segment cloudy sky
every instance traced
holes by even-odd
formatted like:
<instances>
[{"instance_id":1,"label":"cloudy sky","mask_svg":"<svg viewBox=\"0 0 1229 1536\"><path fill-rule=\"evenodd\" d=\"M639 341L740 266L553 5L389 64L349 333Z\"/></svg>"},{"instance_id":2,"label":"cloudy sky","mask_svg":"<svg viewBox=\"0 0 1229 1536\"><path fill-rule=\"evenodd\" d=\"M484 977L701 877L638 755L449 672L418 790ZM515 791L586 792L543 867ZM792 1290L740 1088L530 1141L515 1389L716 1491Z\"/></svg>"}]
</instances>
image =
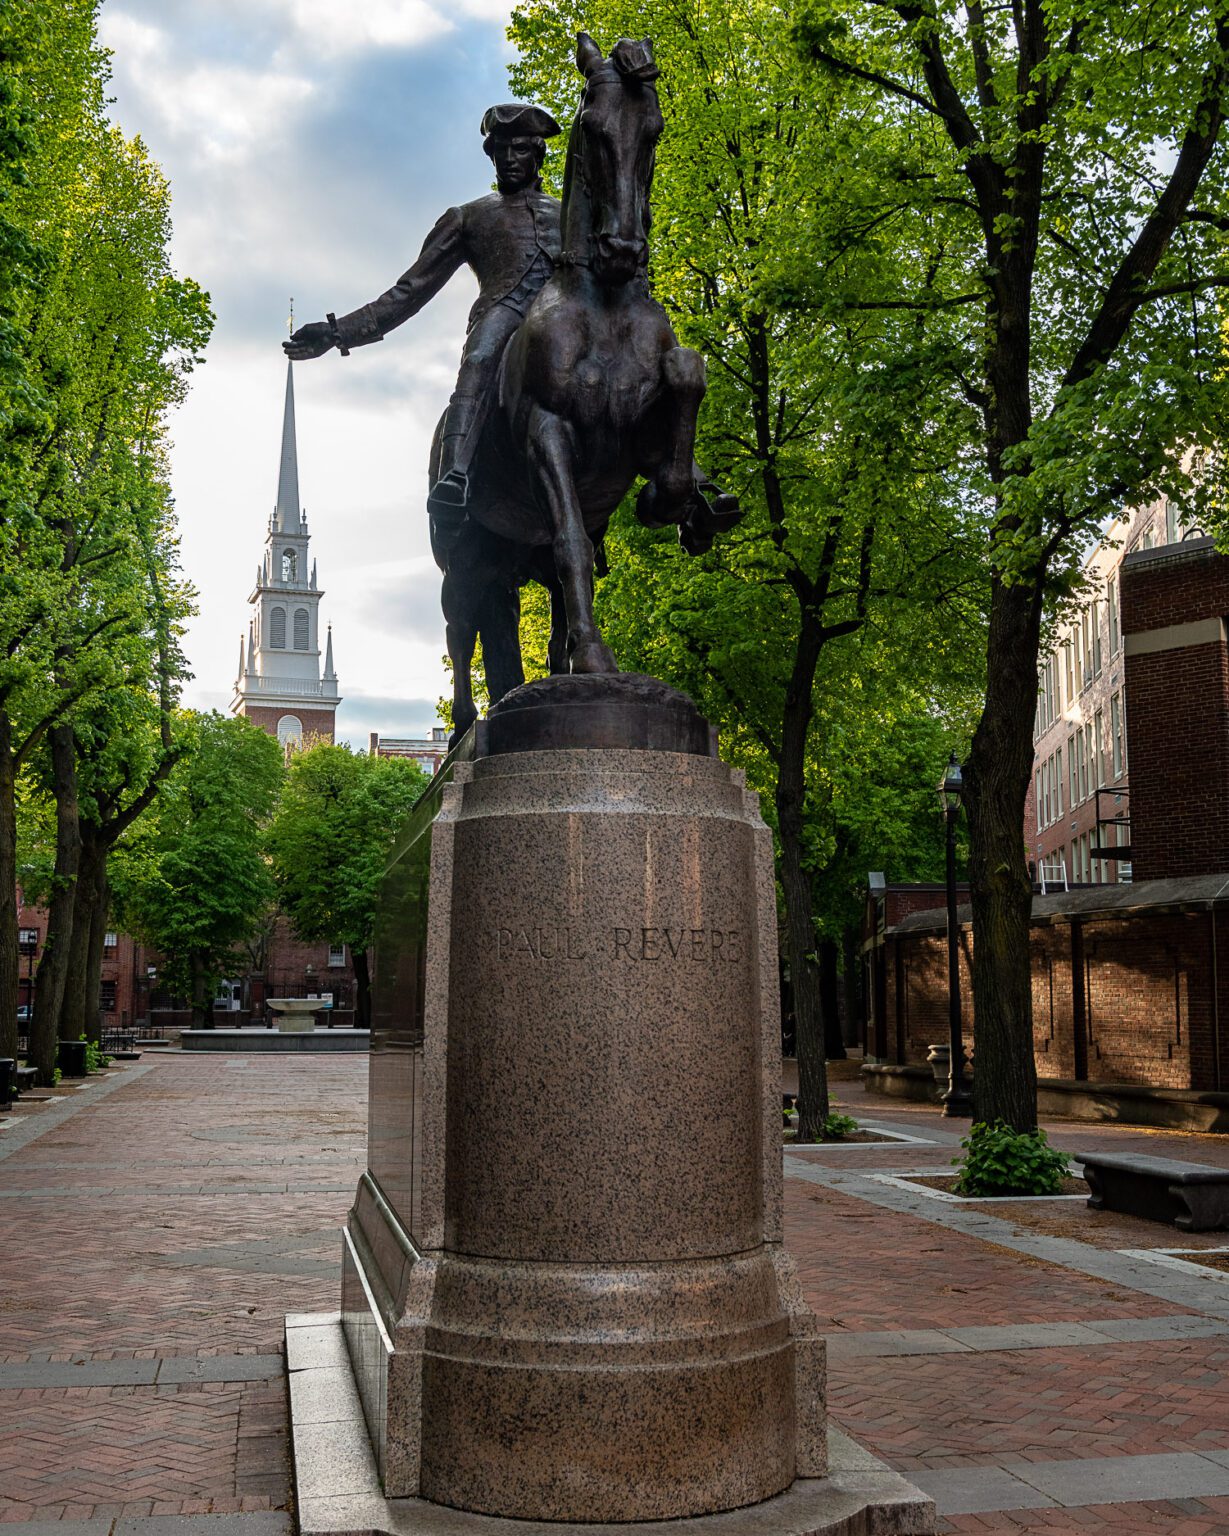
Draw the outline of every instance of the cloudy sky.
<instances>
[{"instance_id":1,"label":"cloudy sky","mask_svg":"<svg viewBox=\"0 0 1229 1536\"><path fill-rule=\"evenodd\" d=\"M199 708L227 708L248 613L247 599L275 495L285 369L279 348L292 295L297 323L353 309L383 291L413 259L427 230L446 207L488 191L492 181L477 129L484 108L508 97L505 0L105 0L100 38L113 52L113 115L127 132L140 135L170 178L174 202L174 264L209 290L218 319L206 362L173 422L173 474L186 572L199 591L199 612L187 640L194 676L185 701ZM462 272L428 308L380 345L295 366L301 490L324 594L320 618L331 623L342 694L337 735L365 747L368 733L419 734L431 726L445 682L438 574L428 552L424 472L430 435L451 389L474 285Z\"/></svg>"}]
</instances>

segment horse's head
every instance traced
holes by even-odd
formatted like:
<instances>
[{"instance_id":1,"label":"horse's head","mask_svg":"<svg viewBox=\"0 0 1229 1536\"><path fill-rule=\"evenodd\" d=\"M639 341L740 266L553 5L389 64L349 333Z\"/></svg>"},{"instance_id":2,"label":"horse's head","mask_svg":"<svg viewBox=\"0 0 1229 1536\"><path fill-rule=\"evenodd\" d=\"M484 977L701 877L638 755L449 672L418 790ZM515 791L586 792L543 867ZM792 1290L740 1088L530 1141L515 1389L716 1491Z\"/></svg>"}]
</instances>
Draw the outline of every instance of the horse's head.
<instances>
[{"instance_id":1,"label":"horse's head","mask_svg":"<svg viewBox=\"0 0 1229 1536\"><path fill-rule=\"evenodd\" d=\"M656 144L664 124L653 83L659 74L649 39L618 41L607 59L587 33L580 33L577 45L577 64L586 81L570 145L573 177L578 175L588 195L591 224L590 268L600 281L613 285L627 283L644 265L648 252L649 198Z\"/></svg>"}]
</instances>

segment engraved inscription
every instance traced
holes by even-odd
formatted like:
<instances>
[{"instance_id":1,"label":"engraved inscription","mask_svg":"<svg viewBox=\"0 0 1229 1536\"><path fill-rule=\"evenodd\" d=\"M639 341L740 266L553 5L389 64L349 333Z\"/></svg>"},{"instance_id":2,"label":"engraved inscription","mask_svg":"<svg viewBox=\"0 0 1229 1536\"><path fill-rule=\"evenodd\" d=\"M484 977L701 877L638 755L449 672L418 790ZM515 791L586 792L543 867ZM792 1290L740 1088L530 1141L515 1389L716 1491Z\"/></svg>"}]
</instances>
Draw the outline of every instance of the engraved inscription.
<instances>
[{"instance_id":1,"label":"engraved inscription","mask_svg":"<svg viewBox=\"0 0 1229 1536\"><path fill-rule=\"evenodd\" d=\"M709 963L736 962L742 960L742 933L736 929L667 927L617 928L613 930L614 958L646 962L656 961Z\"/></svg>"},{"instance_id":2,"label":"engraved inscription","mask_svg":"<svg viewBox=\"0 0 1229 1536\"><path fill-rule=\"evenodd\" d=\"M664 926L615 927L597 936L583 936L570 926L539 925L520 927L500 927L492 931L494 952L500 962L584 960L592 953L618 961L716 965L744 960L743 930L706 927L695 928Z\"/></svg>"},{"instance_id":3,"label":"engraved inscription","mask_svg":"<svg viewBox=\"0 0 1229 1536\"><path fill-rule=\"evenodd\" d=\"M499 959L525 958L537 960L574 959L578 960L586 958L586 949L570 926L546 926L522 928L499 928L496 932L496 952Z\"/></svg>"}]
</instances>

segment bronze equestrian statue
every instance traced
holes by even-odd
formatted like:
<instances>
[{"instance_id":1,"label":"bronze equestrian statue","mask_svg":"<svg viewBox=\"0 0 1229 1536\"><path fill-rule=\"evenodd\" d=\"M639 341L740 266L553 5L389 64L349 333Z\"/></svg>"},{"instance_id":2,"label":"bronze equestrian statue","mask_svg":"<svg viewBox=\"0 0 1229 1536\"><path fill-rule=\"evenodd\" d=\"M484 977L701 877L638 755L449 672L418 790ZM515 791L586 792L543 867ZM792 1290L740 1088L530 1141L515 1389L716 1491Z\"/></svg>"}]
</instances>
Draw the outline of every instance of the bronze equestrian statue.
<instances>
[{"instance_id":1,"label":"bronze equestrian statue","mask_svg":"<svg viewBox=\"0 0 1229 1536\"><path fill-rule=\"evenodd\" d=\"M484 147L496 163L499 191L444 214L415 264L383 298L349 315L301 327L285 346L292 360L376 340L427 302L464 260L480 281L457 390L434 436L429 501L433 551L444 573L443 604L454 677L454 740L477 718L469 678L475 643L481 637L491 703L524 681L518 631L520 586L534 578L552 591L551 671L611 674L619 669L592 616L594 559L610 517L639 476L646 480L636 499L636 516L650 527L678 524L680 543L699 554L741 516L736 500L710 483L694 459L696 421L706 384L701 355L680 346L647 281L649 204L655 148L663 123L654 82L659 74L649 40L619 40L608 59L586 33L579 34L576 59L586 81L568 145L559 234L551 221L552 202L537 184L545 137L558 128L540 107L495 107L483 117Z\"/></svg>"}]
</instances>

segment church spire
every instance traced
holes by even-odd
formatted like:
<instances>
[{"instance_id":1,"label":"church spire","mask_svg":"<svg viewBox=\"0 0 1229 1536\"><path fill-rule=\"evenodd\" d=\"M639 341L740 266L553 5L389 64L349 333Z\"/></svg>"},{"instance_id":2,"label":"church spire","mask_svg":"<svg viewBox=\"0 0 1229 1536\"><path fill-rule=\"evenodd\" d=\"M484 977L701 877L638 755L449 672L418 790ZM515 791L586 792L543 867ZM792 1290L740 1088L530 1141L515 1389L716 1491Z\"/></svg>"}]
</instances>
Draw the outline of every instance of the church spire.
<instances>
[{"instance_id":1,"label":"church spire","mask_svg":"<svg viewBox=\"0 0 1229 1536\"><path fill-rule=\"evenodd\" d=\"M274 525L277 531L294 533L300 531L300 508L293 380L293 363L288 361L277 500L274 517Z\"/></svg>"}]
</instances>

